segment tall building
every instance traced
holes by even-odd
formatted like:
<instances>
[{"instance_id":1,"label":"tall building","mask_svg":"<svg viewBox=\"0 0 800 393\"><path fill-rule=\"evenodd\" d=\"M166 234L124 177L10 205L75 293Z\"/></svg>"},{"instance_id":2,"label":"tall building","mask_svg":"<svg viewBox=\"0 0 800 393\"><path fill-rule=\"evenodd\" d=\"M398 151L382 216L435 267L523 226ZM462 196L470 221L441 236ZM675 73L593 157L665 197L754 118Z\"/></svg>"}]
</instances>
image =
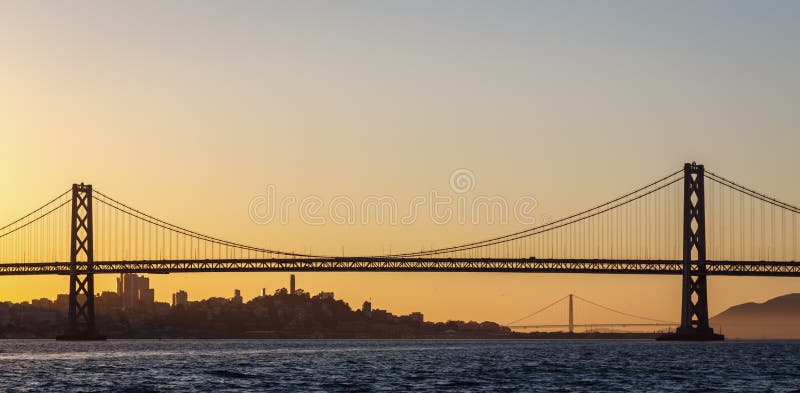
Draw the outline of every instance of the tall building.
<instances>
[{"instance_id":1,"label":"tall building","mask_svg":"<svg viewBox=\"0 0 800 393\"><path fill-rule=\"evenodd\" d=\"M239 289L235 289L234 293L234 297L232 298L232 302L237 304L241 304L243 303L243 299L241 295L241 293Z\"/></svg>"},{"instance_id":2,"label":"tall building","mask_svg":"<svg viewBox=\"0 0 800 393\"><path fill-rule=\"evenodd\" d=\"M179 291L173 294L172 297L172 306L175 307L182 305L187 305L188 303L188 294L187 292L183 290L179 290Z\"/></svg>"},{"instance_id":3,"label":"tall building","mask_svg":"<svg viewBox=\"0 0 800 393\"><path fill-rule=\"evenodd\" d=\"M149 278L134 274L126 273L121 275L117 280L117 290L122 300L122 307L151 306L154 304L154 289L149 287Z\"/></svg>"},{"instance_id":4,"label":"tall building","mask_svg":"<svg viewBox=\"0 0 800 393\"><path fill-rule=\"evenodd\" d=\"M267 296L266 289L267 288L262 288L261 291L261 297L265 297Z\"/></svg>"},{"instance_id":5,"label":"tall building","mask_svg":"<svg viewBox=\"0 0 800 393\"><path fill-rule=\"evenodd\" d=\"M372 312L371 307L371 302L367 301L366 300L363 304L362 308L362 312L365 316L370 317L371 317Z\"/></svg>"},{"instance_id":6,"label":"tall building","mask_svg":"<svg viewBox=\"0 0 800 393\"><path fill-rule=\"evenodd\" d=\"M155 301L154 288L144 288L140 290L139 304L145 306L150 306L154 305Z\"/></svg>"},{"instance_id":7,"label":"tall building","mask_svg":"<svg viewBox=\"0 0 800 393\"><path fill-rule=\"evenodd\" d=\"M296 275L292 274L290 276L290 295L294 295L295 293L295 276Z\"/></svg>"}]
</instances>

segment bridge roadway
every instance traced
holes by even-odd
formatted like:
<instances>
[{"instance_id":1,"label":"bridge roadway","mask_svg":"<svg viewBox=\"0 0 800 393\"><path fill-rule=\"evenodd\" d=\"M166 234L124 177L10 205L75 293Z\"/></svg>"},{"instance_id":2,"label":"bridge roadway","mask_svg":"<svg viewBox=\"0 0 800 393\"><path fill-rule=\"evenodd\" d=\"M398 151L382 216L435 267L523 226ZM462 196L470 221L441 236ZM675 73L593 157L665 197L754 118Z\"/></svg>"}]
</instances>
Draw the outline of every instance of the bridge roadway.
<instances>
[{"instance_id":1,"label":"bridge roadway","mask_svg":"<svg viewBox=\"0 0 800 393\"><path fill-rule=\"evenodd\" d=\"M643 274L682 275L683 260L625 260L577 259L497 258L393 258L371 257L337 257L333 258L282 259L278 258L254 259L173 260L139 261L96 261L93 269L95 274L143 273L158 274L214 272L468 272L521 273L578 273L601 274ZM764 261L707 261L707 275L718 276L771 276L800 277L800 262ZM39 262L35 263L12 263L0 264L0 275L69 275L69 262ZM78 263L78 273L86 273L86 264Z\"/></svg>"}]
</instances>

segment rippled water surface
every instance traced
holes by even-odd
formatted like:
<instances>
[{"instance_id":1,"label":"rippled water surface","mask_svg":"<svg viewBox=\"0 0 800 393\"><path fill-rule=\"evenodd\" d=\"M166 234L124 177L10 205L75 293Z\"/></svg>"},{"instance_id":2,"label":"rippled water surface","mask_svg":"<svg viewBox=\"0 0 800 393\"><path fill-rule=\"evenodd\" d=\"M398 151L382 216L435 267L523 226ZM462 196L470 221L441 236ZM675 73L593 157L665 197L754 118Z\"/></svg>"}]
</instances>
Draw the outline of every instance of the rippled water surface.
<instances>
[{"instance_id":1,"label":"rippled water surface","mask_svg":"<svg viewBox=\"0 0 800 393\"><path fill-rule=\"evenodd\" d=\"M648 341L271 341L210 341L152 340L69 343L50 341L0 340L0 391L444 391L744 391L800 391L800 342L761 342L671 343Z\"/></svg>"}]
</instances>

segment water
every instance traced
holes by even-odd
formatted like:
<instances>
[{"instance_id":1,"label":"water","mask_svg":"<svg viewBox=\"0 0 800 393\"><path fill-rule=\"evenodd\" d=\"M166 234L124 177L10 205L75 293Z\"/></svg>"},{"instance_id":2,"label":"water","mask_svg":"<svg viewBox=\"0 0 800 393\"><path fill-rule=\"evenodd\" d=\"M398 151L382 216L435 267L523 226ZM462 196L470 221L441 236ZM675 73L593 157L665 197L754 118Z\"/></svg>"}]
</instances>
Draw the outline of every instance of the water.
<instances>
[{"instance_id":1,"label":"water","mask_svg":"<svg viewBox=\"0 0 800 393\"><path fill-rule=\"evenodd\" d=\"M638 391L800 391L800 342L758 341L736 341L705 343L672 343L649 341L439 341L396 340L376 341L342 340L333 341L249 340L237 341L149 340L78 343L25 340L0 340L0 390L5 391L286 391L437 391Z\"/></svg>"}]
</instances>

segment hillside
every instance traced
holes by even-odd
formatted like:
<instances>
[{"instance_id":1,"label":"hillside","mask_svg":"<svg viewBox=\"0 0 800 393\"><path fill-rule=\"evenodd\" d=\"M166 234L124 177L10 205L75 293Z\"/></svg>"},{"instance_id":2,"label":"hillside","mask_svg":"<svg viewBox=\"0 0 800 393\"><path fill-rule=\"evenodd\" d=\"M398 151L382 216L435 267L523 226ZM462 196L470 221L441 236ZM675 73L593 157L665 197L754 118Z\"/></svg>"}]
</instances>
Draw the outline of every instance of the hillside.
<instances>
[{"instance_id":1,"label":"hillside","mask_svg":"<svg viewBox=\"0 0 800 393\"><path fill-rule=\"evenodd\" d=\"M762 303L751 302L734 306L711 318L710 323L716 330L731 339L737 338L750 339L800 339L800 293L795 293L774 298Z\"/></svg>"}]
</instances>

